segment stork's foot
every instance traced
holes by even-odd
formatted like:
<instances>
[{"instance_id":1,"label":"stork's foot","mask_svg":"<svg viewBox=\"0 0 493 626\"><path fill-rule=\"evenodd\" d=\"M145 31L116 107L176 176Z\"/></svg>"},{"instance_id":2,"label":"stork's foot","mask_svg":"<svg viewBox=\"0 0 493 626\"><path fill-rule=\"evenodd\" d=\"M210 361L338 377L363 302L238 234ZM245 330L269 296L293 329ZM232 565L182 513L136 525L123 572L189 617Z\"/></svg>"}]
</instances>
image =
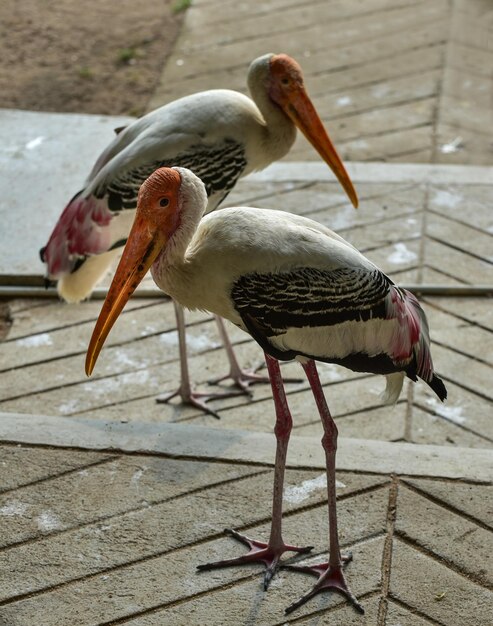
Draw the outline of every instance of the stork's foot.
<instances>
[{"instance_id":1,"label":"stork's foot","mask_svg":"<svg viewBox=\"0 0 493 626\"><path fill-rule=\"evenodd\" d=\"M213 385L228 380L232 380L234 385L242 391L240 392L252 397L250 386L254 384L266 384L270 383L269 377L265 375L257 374L257 372L260 367L250 370L239 370L238 372L232 371L221 377L208 381L208 384ZM299 378L284 378L284 383L299 383L303 380Z\"/></svg>"},{"instance_id":2,"label":"stork's foot","mask_svg":"<svg viewBox=\"0 0 493 626\"><path fill-rule=\"evenodd\" d=\"M231 529L226 529L225 532L248 547L249 552L239 557L205 564L197 566L198 570L202 571L217 568L228 567L252 563L261 562L267 567L264 576L264 591L268 589L269 584L277 570L280 562L280 558L284 552L289 551L296 552L300 554L307 553L313 549L313 546L303 547L298 547L285 544L282 542L280 546L275 547L263 542L252 539Z\"/></svg>"},{"instance_id":3,"label":"stork's foot","mask_svg":"<svg viewBox=\"0 0 493 626\"><path fill-rule=\"evenodd\" d=\"M238 372L231 371L225 375L208 381L208 385L213 385L230 380L232 380L235 387L239 389L239 393L242 393L251 397L252 393L250 389L251 385L259 383L269 383L269 378L266 376L256 374L254 370L241 370Z\"/></svg>"},{"instance_id":4,"label":"stork's foot","mask_svg":"<svg viewBox=\"0 0 493 626\"><path fill-rule=\"evenodd\" d=\"M156 397L156 403L166 403L178 396L181 398L182 403L195 407L220 420L220 417L207 403L214 400L227 398L238 395L242 392L234 390L218 393L219 392L204 393L188 391L184 393L180 386L176 391Z\"/></svg>"},{"instance_id":5,"label":"stork's foot","mask_svg":"<svg viewBox=\"0 0 493 626\"><path fill-rule=\"evenodd\" d=\"M326 590L333 590L338 592L345 596L358 613L364 614L364 609L358 601L350 589L345 579L343 571L343 567L352 560L352 554L341 556L342 565L337 567L333 567L326 563L309 566L297 565L286 565L285 568L311 574L318 577L317 581L310 591L305 594L298 600L294 602L285 609L285 613L288 614L304 604L313 597L319 593Z\"/></svg>"}]
</instances>

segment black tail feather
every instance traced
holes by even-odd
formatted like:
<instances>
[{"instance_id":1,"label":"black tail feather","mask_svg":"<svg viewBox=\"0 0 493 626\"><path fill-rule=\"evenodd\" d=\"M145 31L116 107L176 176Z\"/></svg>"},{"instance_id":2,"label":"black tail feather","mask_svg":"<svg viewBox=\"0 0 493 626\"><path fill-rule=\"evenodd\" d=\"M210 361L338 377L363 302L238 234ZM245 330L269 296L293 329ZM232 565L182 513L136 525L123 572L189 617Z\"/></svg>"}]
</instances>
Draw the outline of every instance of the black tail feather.
<instances>
[{"instance_id":1,"label":"black tail feather","mask_svg":"<svg viewBox=\"0 0 493 626\"><path fill-rule=\"evenodd\" d=\"M431 388L437 395L442 402L447 398L447 390L441 378L440 378L434 374L432 380L428 383Z\"/></svg>"}]
</instances>

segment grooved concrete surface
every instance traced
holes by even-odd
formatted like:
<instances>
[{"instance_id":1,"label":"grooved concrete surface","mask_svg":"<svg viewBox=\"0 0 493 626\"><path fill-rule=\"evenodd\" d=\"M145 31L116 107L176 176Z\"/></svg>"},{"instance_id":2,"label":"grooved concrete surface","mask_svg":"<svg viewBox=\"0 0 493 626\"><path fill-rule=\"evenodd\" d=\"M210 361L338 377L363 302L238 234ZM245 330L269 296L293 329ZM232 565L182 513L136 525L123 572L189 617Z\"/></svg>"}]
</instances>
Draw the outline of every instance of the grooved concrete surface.
<instances>
[{"instance_id":1,"label":"grooved concrete surface","mask_svg":"<svg viewBox=\"0 0 493 626\"><path fill-rule=\"evenodd\" d=\"M239 2L235 0L196 0L188 12L182 33L169 60L149 108L154 108L176 97L214 86L246 91L245 78L249 61L266 52L286 52L298 60L303 68L308 89L342 156L347 160L362 161L493 164L493 85L492 66L493 8L489 0L312 0L300 3L294 0L270 0L259 2ZM317 160L317 156L304 139L300 137L287 158L293 160Z\"/></svg>"},{"instance_id":2,"label":"grooved concrete surface","mask_svg":"<svg viewBox=\"0 0 493 626\"><path fill-rule=\"evenodd\" d=\"M423 384L408 384L395 408L380 406L381 380L327 365L319 369L339 429L344 470L337 472L341 542L355 557L347 569L348 580L367 611L361 618L335 594L324 594L286 618L282 610L312 584L312 578L282 570L265 595L259 567L195 573L197 563L240 554L243 549L221 533L229 525L262 539L268 535L270 511L273 407L268 386L256 386L252 401L242 397L215 402L221 421L192 409L154 403L156 395L175 386L178 368L173 310L168 300L133 299L110 337L92 380L83 375L84 354L101 302L89 302L77 307L46 300L15 299L7 302L13 323L0 350L0 413L0 464L0 626L97 626L123 624L142 626L332 624L380 626L490 626L492 613L492 485L491 481L493 324L490 298L427 297L422 300L430 322L434 360L449 389L449 402L441 406ZM491 5L487 0L421 1L417 0L270 1L195 0L150 106L199 89L224 86L244 90L248 61L268 50L289 52L302 62L310 92L344 158L361 161L380 160L392 163L381 170L355 164L356 185L362 201L356 213L328 174L307 163L282 167L241 182L228 200L233 204L255 204L302 213L332 226L400 283L456 285L493 284L491 248L491 195L493 178L485 168L445 168L440 178L431 167L411 171L397 162L491 165ZM314 446L322 431L305 381L287 385L296 424L285 495L285 540L315 546L315 559L327 551L327 519L322 466L308 453L305 465L298 465L299 451ZM188 314L192 376L201 386L226 368L212 319L204 313ZM235 328L232 335L241 363L255 365L262 359L258 347ZM231 458L231 440L255 435L265 443ZM289 160L316 160L316 155L299 139ZM158 449L156 441L169 435L168 422L175 430L176 450ZM424 462L401 467L409 445ZM131 449L125 425L139 434L139 448ZM28 124L23 156L30 156L33 125ZM88 170L82 160L70 175L82 181ZM88 119L89 127L113 126L113 120ZM351 464L356 439L369 442ZM301 376L296 364L284 365L286 376ZM48 187L45 201L62 203ZM75 119L60 116L59 128ZM215 441L208 451L198 444ZM66 199L78 189L66 189Z\"/></svg>"}]
</instances>

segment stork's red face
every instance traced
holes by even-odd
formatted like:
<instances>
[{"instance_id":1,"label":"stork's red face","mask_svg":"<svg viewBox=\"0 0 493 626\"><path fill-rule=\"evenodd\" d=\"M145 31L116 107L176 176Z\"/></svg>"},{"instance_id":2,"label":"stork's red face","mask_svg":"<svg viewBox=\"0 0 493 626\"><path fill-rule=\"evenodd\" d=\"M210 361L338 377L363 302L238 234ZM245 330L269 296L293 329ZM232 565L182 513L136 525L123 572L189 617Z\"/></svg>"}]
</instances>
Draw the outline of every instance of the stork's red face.
<instances>
[{"instance_id":1,"label":"stork's red face","mask_svg":"<svg viewBox=\"0 0 493 626\"><path fill-rule=\"evenodd\" d=\"M270 71L269 94L271 98L284 112L301 131L333 171L356 209L359 204L355 189L333 144L329 137L317 112L306 92L301 68L296 61L283 53L272 57L270 61Z\"/></svg>"},{"instance_id":2,"label":"stork's red face","mask_svg":"<svg viewBox=\"0 0 493 626\"><path fill-rule=\"evenodd\" d=\"M149 269L164 248L179 224L180 216L179 196L181 183L181 176L177 171L169 168L161 168L153 173L141 186L138 197L136 216L119 264L94 329L87 352L85 369L87 376L91 374L107 336L126 303Z\"/></svg>"}]
</instances>

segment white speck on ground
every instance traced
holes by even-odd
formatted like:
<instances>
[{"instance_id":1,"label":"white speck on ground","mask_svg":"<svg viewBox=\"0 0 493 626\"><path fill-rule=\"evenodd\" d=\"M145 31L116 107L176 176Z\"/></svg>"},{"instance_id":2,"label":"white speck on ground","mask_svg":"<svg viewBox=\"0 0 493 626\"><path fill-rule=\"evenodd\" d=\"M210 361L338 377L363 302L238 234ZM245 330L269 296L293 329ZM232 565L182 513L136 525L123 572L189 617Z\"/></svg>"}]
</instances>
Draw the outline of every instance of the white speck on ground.
<instances>
[{"instance_id":1,"label":"white speck on ground","mask_svg":"<svg viewBox=\"0 0 493 626\"><path fill-rule=\"evenodd\" d=\"M150 335L156 332L156 328L155 327L151 325L147 325L141 332L140 330L140 336L145 336Z\"/></svg>"},{"instance_id":2,"label":"white speck on ground","mask_svg":"<svg viewBox=\"0 0 493 626\"><path fill-rule=\"evenodd\" d=\"M137 486L140 479L144 472L143 468L138 468L134 473L130 481L130 483L133 487Z\"/></svg>"},{"instance_id":3,"label":"white speck on ground","mask_svg":"<svg viewBox=\"0 0 493 626\"><path fill-rule=\"evenodd\" d=\"M464 145L462 138L458 136L451 141L440 146L440 151L444 154L454 153L460 150Z\"/></svg>"},{"instance_id":4,"label":"white speck on ground","mask_svg":"<svg viewBox=\"0 0 493 626\"><path fill-rule=\"evenodd\" d=\"M352 101L351 97L347 96L340 96L336 101L336 105L342 107L347 106L352 103Z\"/></svg>"},{"instance_id":5,"label":"white speck on ground","mask_svg":"<svg viewBox=\"0 0 493 626\"><path fill-rule=\"evenodd\" d=\"M48 333L44 333L40 334L34 335L20 339L15 342L18 346L25 347L36 347L52 345L53 341Z\"/></svg>"},{"instance_id":6,"label":"white speck on ground","mask_svg":"<svg viewBox=\"0 0 493 626\"><path fill-rule=\"evenodd\" d=\"M29 507L29 505L25 503L15 500L11 500L1 507L0 508L0 515L10 517L17 516L21 516L25 514Z\"/></svg>"},{"instance_id":7,"label":"white speck on ground","mask_svg":"<svg viewBox=\"0 0 493 626\"><path fill-rule=\"evenodd\" d=\"M344 228L348 228L352 226L355 221L354 210L352 206L349 205L342 208L335 214L331 220L330 227L336 231Z\"/></svg>"},{"instance_id":8,"label":"white speck on ground","mask_svg":"<svg viewBox=\"0 0 493 626\"><path fill-rule=\"evenodd\" d=\"M119 363L120 365L124 365L132 367L138 366L142 364L141 360L137 361L131 357L122 349L117 349L113 354L113 359Z\"/></svg>"},{"instance_id":9,"label":"white speck on ground","mask_svg":"<svg viewBox=\"0 0 493 626\"><path fill-rule=\"evenodd\" d=\"M297 504L309 498L312 493L317 490L326 488L326 474L324 473L315 478L303 481L300 485L291 486L286 488L284 494L284 499L291 504ZM336 481L336 487L343 488L346 486L339 481Z\"/></svg>"},{"instance_id":10,"label":"white speck on ground","mask_svg":"<svg viewBox=\"0 0 493 626\"><path fill-rule=\"evenodd\" d=\"M31 150L37 147L42 144L45 138L44 136L39 136L34 139L30 141L25 145L26 149Z\"/></svg>"},{"instance_id":11,"label":"white speck on ground","mask_svg":"<svg viewBox=\"0 0 493 626\"><path fill-rule=\"evenodd\" d=\"M62 528L62 524L55 514L49 510L44 511L36 518L38 529L43 532L47 532L61 528Z\"/></svg>"},{"instance_id":12,"label":"white speck on ground","mask_svg":"<svg viewBox=\"0 0 493 626\"><path fill-rule=\"evenodd\" d=\"M385 96L389 93L390 89L389 85L387 84L379 84L375 86L371 89L371 91L372 95L377 98L381 98Z\"/></svg>"},{"instance_id":13,"label":"white speck on ground","mask_svg":"<svg viewBox=\"0 0 493 626\"><path fill-rule=\"evenodd\" d=\"M60 413L64 415L73 413L79 408L81 408L77 399L71 399L64 403L60 405L59 404L58 410Z\"/></svg>"},{"instance_id":14,"label":"white speck on ground","mask_svg":"<svg viewBox=\"0 0 493 626\"><path fill-rule=\"evenodd\" d=\"M317 365L320 372L323 372L323 377L329 381L332 382L341 380L344 376L343 375L343 370L338 366L334 364L320 362Z\"/></svg>"},{"instance_id":15,"label":"white speck on ground","mask_svg":"<svg viewBox=\"0 0 493 626\"><path fill-rule=\"evenodd\" d=\"M218 343L212 341L204 334L198 336L194 336L189 333L187 335L187 346L192 350L196 352L200 352L218 347ZM178 346L178 334L176 330L159 335L160 341L170 346Z\"/></svg>"},{"instance_id":16,"label":"white speck on ground","mask_svg":"<svg viewBox=\"0 0 493 626\"><path fill-rule=\"evenodd\" d=\"M460 194L451 192L447 190L441 189L437 189L434 193L432 200L432 204L442 207L450 208L452 209L457 207L463 200L463 196Z\"/></svg>"},{"instance_id":17,"label":"white speck on ground","mask_svg":"<svg viewBox=\"0 0 493 626\"><path fill-rule=\"evenodd\" d=\"M436 414L445 419L454 423L459 424L464 424L468 419L462 414L464 409L460 406L443 405L435 398L431 397L427 399L427 404L432 407Z\"/></svg>"},{"instance_id":18,"label":"white speck on ground","mask_svg":"<svg viewBox=\"0 0 493 626\"><path fill-rule=\"evenodd\" d=\"M417 254L414 252L408 249L406 245L402 242L397 242L399 243L394 244L394 251L387 258L388 261L394 264L398 264L407 263L411 262L417 259Z\"/></svg>"}]
</instances>

